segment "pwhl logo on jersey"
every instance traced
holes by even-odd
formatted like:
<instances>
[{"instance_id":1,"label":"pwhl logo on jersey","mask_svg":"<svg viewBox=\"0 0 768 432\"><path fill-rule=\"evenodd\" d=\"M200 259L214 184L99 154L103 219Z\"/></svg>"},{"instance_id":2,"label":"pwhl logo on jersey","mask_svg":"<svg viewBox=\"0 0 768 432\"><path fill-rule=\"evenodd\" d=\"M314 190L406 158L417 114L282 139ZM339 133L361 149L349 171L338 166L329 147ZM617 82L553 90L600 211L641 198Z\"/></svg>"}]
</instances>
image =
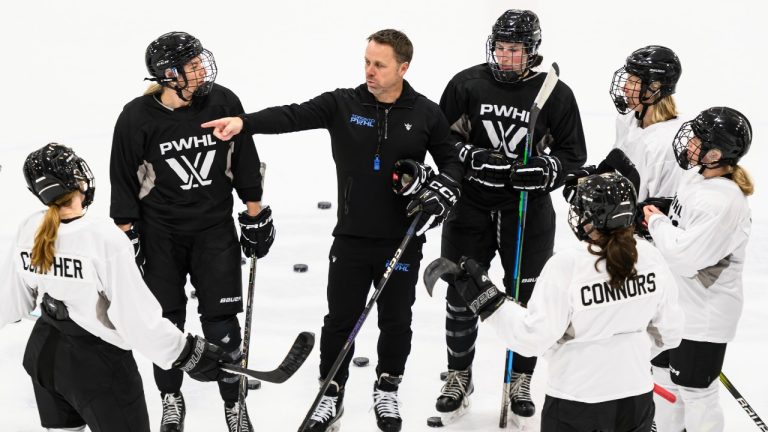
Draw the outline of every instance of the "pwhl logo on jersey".
<instances>
[{"instance_id":1,"label":"pwhl logo on jersey","mask_svg":"<svg viewBox=\"0 0 768 432\"><path fill-rule=\"evenodd\" d=\"M509 157L516 158L515 148L524 140L528 131L527 127L519 126L515 123L507 124L502 120L482 120L483 126L494 149L503 149L505 154ZM480 104L480 117L485 116L492 115L498 118L508 118L527 123L529 118L529 111L510 106L490 104Z\"/></svg>"},{"instance_id":2,"label":"pwhl logo on jersey","mask_svg":"<svg viewBox=\"0 0 768 432\"><path fill-rule=\"evenodd\" d=\"M199 151L194 157L193 162L185 155L176 158L172 157L165 160L176 174L184 182L180 187L184 190L188 190L195 187L211 185L212 181L208 177L215 158L216 150L212 149L204 153ZM178 152L195 148L214 146L218 143L212 139L211 133L206 135L184 139L174 140L159 144L161 155L165 155L166 152L174 151Z\"/></svg>"},{"instance_id":3,"label":"pwhl logo on jersey","mask_svg":"<svg viewBox=\"0 0 768 432\"><path fill-rule=\"evenodd\" d=\"M350 123L361 126L374 127L375 121L374 119L364 117L356 114L352 114L350 118Z\"/></svg>"}]
</instances>

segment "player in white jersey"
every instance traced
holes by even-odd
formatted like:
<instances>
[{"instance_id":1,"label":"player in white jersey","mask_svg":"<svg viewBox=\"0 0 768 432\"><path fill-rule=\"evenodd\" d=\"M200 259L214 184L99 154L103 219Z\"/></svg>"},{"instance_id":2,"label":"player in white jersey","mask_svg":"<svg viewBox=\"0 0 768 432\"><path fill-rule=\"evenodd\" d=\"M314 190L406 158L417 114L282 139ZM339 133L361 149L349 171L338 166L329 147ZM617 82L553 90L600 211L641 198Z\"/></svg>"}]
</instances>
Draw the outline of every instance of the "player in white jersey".
<instances>
[{"instance_id":1,"label":"player in white jersey","mask_svg":"<svg viewBox=\"0 0 768 432\"><path fill-rule=\"evenodd\" d=\"M0 289L0 328L29 314L35 307L37 298L41 298L41 316L34 325L24 356L24 367L31 376L42 427L50 431L84 431L86 423L92 432L149 432L149 422L141 378L130 350L135 349L164 369L177 368L188 372L191 377L203 381L217 380L225 375L217 368L224 351L199 337L184 334L162 316L160 305L144 283L134 260L133 248L128 238L110 221L87 218L84 211L94 199L94 178L87 164L68 147L52 143L30 154L24 163L24 173L29 189L48 207L47 211L34 213L22 223L9 254L2 262Z\"/></svg>"},{"instance_id":2,"label":"player in white jersey","mask_svg":"<svg viewBox=\"0 0 768 432\"><path fill-rule=\"evenodd\" d=\"M727 343L733 339L743 306L742 277L746 247L751 227L751 213L746 196L752 195L754 187L748 173L737 163L749 151L752 135L751 126L746 117L734 109L723 107L714 107L701 112L696 118L683 124L674 140L673 147L679 165L684 169L699 167L694 171L685 171L667 217L654 205L643 206L644 217L654 241L675 274L680 290L680 302L686 321L681 346L654 359L654 377L679 396L675 405L659 403L656 421L659 431L724 431L724 419L719 403L718 378L722 368Z\"/></svg>"},{"instance_id":3,"label":"player in white jersey","mask_svg":"<svg viewBox=\"0 0 768 432\"><path fill-rule=\"evenodd\" d=\"M616 122L616 140L613 148L621 149L634 164L639 173L640 181L637 191L639 202L649 197L672 197L676 193L680 172L669 144L680 126L675 102L673 96L682 71L681 63L676 55L671 49L656 45L650 45L632 52L627 58L624 66L615 72L610 91L611 97L619 113Z\"/></svg>"},{"instance_id":4,"label":"player in white jersey","mask_svg":"<svg viewBox=\"0 0 768 432\"><path fill-rule=\"evenodd\" d=\"M629 180L615 173L588 176L580 183L570 204L569 223L581 242L577 247L559 252L546 263L526 308L510 300L490 281L484 268L472 259L462 258L462 270L456 278L455 285L470 309L493 327L509 348L527 356L544 356L548 358L549 372L545 403L542 412L541 431L579 430L650 431L654 413L652 390L654 385L648 363L652 357L679 344L683 327L683 315L677 303L678 287L662 255L651 243L637 240L633 235L633 223L636 206L635 191Z\"/></svg>"}]
</instances>

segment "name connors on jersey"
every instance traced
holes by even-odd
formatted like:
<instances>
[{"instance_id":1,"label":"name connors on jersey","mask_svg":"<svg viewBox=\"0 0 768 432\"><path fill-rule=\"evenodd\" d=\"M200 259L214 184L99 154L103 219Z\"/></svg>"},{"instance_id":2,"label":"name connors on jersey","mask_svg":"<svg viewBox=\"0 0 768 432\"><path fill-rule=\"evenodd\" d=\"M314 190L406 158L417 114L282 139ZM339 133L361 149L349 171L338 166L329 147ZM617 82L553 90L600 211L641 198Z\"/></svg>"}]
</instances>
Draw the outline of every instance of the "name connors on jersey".
<instances>
[{"instance_id":1,"label":"name connors on jersey","mask_svg":"<svg viewBox=\"0 0 768 432\"><path fill-rule=\"evenodd\" d=\"M518 119L524 122L528 122L530 113L526 110L511 106L490 104L480 104L480 110L479 115L482 116L486 114L493 114L498 117L508 117L514 119Z\"/></svg>"},{"instance_id":2,"label":"name connors on jersey","mask_svg":"<svg viewBox=\"0 0 768 432\"><path fill-rule=\"evenodd\" d=\"M161 155L165 155L165 153L172 150L179 151L203 147L214 146L219 143L214 141L211 134L205 134L207 135L189 137L162 143L159 144Z\"/></svg>"},{"instance_id":3,"label":"name connors on jersey","mask_svg":"<svg viewBox=\"0 0 768 432\"><path fill-rule=\"evenodd\" d=\"M83 267L82 262L78 259L74 258L60 257L55 256L53 260L53 265L47 274L60 277L83 279L82 271ZM23 251L20 253L23 269L33 273L37 273L36 268L32 266L30 253Z\"/></svg>"},{"instance_id":4,"label":"name connors on jersey","mask_svg":"<svg viewBox=\"0 0 768 432\"><path fill-rule=\"evenodd\" d=\"M644 275L638 275L634 278L625 280L621 285L615 288L611 287L607 281L590 285L585 285L580 288L581 301L583 306L601 305L602 304L630 299L656 292L655 279L655 273L651 272Z\"/></svg>"}]
</instances>

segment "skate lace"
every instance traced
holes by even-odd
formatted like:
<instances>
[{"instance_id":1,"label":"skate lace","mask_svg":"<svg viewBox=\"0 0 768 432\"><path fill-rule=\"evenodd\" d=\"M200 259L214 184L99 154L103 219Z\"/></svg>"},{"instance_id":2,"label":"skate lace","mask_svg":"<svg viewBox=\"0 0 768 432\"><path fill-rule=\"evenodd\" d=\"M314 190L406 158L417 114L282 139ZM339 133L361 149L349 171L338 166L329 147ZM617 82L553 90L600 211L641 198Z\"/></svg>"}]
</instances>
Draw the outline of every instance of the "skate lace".
<instances>
[{"instance_id":1,"label":"skate lace","mask_svg":"<svg viewBox=\"0 0 768 432\"><path fill-rule=\"evenodd\" d=\"M238 412L240 409L239 403L235 403L231 408L225 406L225 413L228 427L229 431L233 432L237 431L237 424ZM250 431L247 413L247 408L243 407L243 412L241 422L241 432L248 432Z\"/></svg>"},{"instance_id":2,"label":"skate lace","mask_svg":"<svg viewBox=\"0 0 768 432\"><path fill-rule=\"evenodd\" d=\"M385 417L400 418L399 407L399 401L397 391L389 392L376 389L374 392L374 408L380 417Z\"/></svg>"},{"instance_id":3,"label":"skate lace","mask_svg":"<svg viewBox=\"0 0 768 432\"><path fill-rule=\"evenodd\" d=\"M514 382L511 388L510 393L513 400L521 401L532 402L530 391L530 384L531 376L527 374L523 373L517 374L518 373L513 373Z\"/></svg>"},{"instance_id":4,"label":"skate lace","mask_svg":"<svg viewBox=\"0 0 768 432\"><path fill-rule=\"evenodd\" d=\"M183 403L181 397L177 397L172 393L168 393L163 396L162 405L163 403L163 410L161 422L162 425L179 424L181 420L181 416L183 407Z\"/></svg>"},{"instance_id":5,"label":"skate lace","mask_svg":"<svg viewBox=\"0 0 768 432\"><path fill-rule=\"evenodd\" d=\"M441 395L449 397L455 400L459 400L466 395L469 382L469 374L467 370L451 370L449 372L444 385L441 390Z\"/></svg>"},{"instance_id":6,"label":"skate lace","mask_svg":"<svg viewBox=\"0 0 768 432\"><path fill-rule=\"evenodd\" d=\"M311 417L310 420L322 423L324 423L336 415L336 403L338 398L335 396L326 396L324 395L321 400Z\"/></svg>"}]
</instances>

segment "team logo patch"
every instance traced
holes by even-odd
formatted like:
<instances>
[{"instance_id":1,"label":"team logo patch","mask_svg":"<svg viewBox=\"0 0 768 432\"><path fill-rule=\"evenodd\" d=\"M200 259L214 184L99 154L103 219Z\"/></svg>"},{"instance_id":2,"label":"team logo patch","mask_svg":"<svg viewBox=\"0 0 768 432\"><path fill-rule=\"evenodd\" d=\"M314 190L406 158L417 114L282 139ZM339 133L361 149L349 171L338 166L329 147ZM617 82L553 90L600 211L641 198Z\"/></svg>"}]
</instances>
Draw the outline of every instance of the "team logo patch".
<instances>
[{"instance_id":1,"label":"team logo patch","mask_svg":"<svg viewBox=\"0 0 768 432\"><path fill-rule=\"evenodd\" d=\"M352 114L350 119L350 123L361 126L374 127L375 121L374 119L364 117L356 114Z\"/></svg>"},{"instance_id":2,"label":"team logo patch","mask_svg":"<svg viewBox=\"0 0 768 432\"><path fill-rule=\"evenodd\" d=\"M412 127L412 124L408 123L405 123L404 125L407 131L410 131Z\"/></svg>"}]
</instances>

